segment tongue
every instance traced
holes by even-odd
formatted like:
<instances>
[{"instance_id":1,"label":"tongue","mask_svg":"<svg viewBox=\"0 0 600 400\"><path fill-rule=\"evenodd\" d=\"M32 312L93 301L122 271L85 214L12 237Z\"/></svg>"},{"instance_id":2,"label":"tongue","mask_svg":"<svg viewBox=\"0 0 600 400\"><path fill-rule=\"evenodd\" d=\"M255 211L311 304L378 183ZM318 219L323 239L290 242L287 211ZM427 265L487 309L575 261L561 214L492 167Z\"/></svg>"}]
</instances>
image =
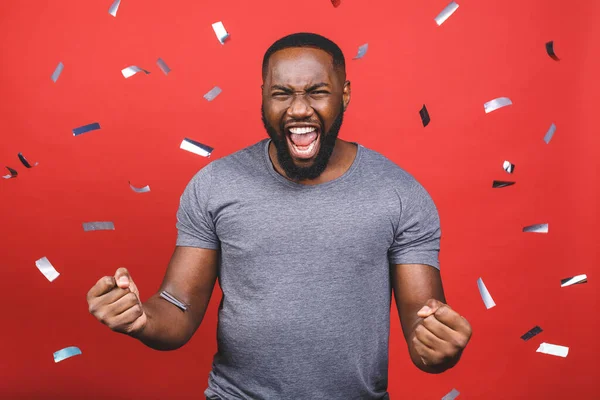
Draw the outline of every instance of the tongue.
<instances>
[{"instance_id":1,"label":"tongue","mask_svg":"<svg viewBox=\"0 0 600 400\"><path fill-rule=\"evenodd\" d=\"M313 142L316 138L318 133L314 132L310 132L312 133L302 134L296 134L290 133L290 138L293 143L298 146L307 146Z\"/></svg>"}]
</instances>

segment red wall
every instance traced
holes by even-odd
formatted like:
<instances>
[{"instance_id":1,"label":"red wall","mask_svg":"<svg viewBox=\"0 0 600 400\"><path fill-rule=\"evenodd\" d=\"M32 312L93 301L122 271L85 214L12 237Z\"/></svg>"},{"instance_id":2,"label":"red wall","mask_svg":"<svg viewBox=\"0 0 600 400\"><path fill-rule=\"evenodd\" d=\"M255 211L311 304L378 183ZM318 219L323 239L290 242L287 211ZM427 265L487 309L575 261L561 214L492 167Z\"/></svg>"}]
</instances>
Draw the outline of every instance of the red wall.
<instances>
[{"instance_id":1,"label":"red wall","mask_svg":"<svg viewBox=\"0 0 600 400\"><path fill-rule=\"evenodd\" d=\"M346 54L353 95L341 133L343 139L357 141L389 157L417 177L430 192L440 211L443 235L441 257L442 273L449 303L471 321L475 333L459 367L439 376L424 374L411 365L393 307L391 335L389 389L392 399L438 399L455 387L464 399L594 398L600 388L598 382L598 189L598 50L600 6L593 0L572 3L562 0L459 1L460 8L439 28L433 20L449 1L344 1L334 9L329 0L283 1L207 1L123 0L115 19L107 13L112 1L1 1L0 2L0 32L2 36L0 164L18 169L18 179L0 180L2 345L0 361L0 397L11 399L65 399L202 398L215 348L216 312L221 292L216 289L203 325L188 345L175 352L156 352L101 325L88 314L85 294L98 278L122 266L129 268L145 299L158 288L176 239L175 216L180 194L191 176L210 160L178 149L182 138L189 137L214 147L213 160L267 137L260 120L260 64L265 49L277 38L295 31L316 31L336 41ZM35 268L35 260L47 256L61 274L52 284ZM535 353L542 341L571 347L566 359ZM83 233L82 221L114 220L116 231ZM483 103L499 96L511 97L514 105L485 115ZM498 306L486 311L475 284L482 277ZM55 364L52 352L67 346L78 346L84 354ZM210 24L222 19L232 38L223 46L217 41ZM590 283L560 289L560 278L586 273ZM97 121L103 129L74 138L70 129ZM119 70L133 64L152 71L125 80ZM549 222L549 234L522 233L523 226ZM527 343L518 337L537 324L545 331ZM425 102L433 121L424 129L417 112ZM224 90L211 104L201 97L216 84ZM40 165L28 171L18 162L18 151ZM59 60L66 66L56 85L49 78ZM152 192L138 195L128 188L128 179L137 186L150 185ZM554 39L558 62L547 57L544 44ZM491 189L493 179L517 181L511 188ZM166 77L154 63L161 56L173 71ZM365 59L352 60L359 45L370 43ZM542 140L551 122L558 126L550 145ZM502 171L504 159L517 165L513 177Z\"/></svg>"}]
</instances>

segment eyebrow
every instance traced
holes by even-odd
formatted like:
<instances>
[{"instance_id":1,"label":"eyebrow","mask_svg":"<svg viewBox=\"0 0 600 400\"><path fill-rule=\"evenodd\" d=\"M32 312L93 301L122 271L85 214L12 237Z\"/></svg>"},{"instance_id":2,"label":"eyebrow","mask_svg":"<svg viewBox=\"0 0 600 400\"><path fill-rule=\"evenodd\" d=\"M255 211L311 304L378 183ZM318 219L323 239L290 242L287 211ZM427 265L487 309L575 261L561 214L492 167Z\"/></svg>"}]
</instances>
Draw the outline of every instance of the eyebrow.
<instances>
[{"instance_id":1,"label":"eyebrow","mask_svg":"<svg viewBox=\"0 0 600 400\"><path fill-rule=\"evenodd\" d=\"M315 90L322 87L330 87L330 85L324 82L320 82L315 84L313 84L304 91L309 92ZM295 91L290 88L285 86L279 85L272 85L270 90L280 90L287 93L292 93Z\"/></svg>"}]
</instances>

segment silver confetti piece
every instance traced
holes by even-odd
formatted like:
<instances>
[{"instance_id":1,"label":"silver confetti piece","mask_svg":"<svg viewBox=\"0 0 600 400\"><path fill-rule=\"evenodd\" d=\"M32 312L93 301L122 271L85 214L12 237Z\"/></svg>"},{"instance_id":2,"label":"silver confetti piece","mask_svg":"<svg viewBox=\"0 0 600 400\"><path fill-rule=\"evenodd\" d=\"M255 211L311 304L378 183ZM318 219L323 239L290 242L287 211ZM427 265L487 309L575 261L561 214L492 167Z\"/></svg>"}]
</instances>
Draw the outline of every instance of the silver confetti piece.
<instances>
[{"instance_id":1,"label":"silver confetti piece","mask_svg":"<svg viewBox=\"0 0 600 400\"><path fill-rule=\"evenodd\" d=\"M53 354L54 358L54 362L57 363L71 357L82 354L81 350L77 347L73 346L70 346L57 351Z\"/></svg>"},{"instance_id":2,"label":"silver confetti piece","mask_svg":"<svg viewBox=\"0 0 600 400\"><path fill-rule=\"evenodd\" d=\"M181 149L200 155L204 157L210 157L213 150L213 148L193 140L186 138L182 142L180 146Z\"/></svg>"},{"instance_id":3,"label":"silver confetti piece","mask_svg":"<svg viewBox=\"0 0 600 400\"><path fill-rule=\"evenodd\" d=\"M499 181L495 180L494 179L492 188L501 188L513 185L516 183L513 181Z\"/></svg>"},{"instance_id":4,"label":"silver confetti piece","mask_svg":"<svg viewBox=\"0 0 600 400\"><path fill-rule=\"evenodd\" d=\"M545 233L548 233L548 224L546 223L544 224L536 224L524 227L523 232Z\"/></svg>"},{"instance_id":5,"label":"silver confetti piece","mask_svg":"<svg viewBox=\"0 0 600 400\"><path fill-rule=\"evenodd\" d=\"M207 101L211 101L215 99L222 91L218 86L216 86L213 88L203 96Z\"/></svg>"},{"instance_id":6,"label":"silver confetti piece","mask_svg":"<svg viewBox=\"0 0 600 400\"><path fill-rule=\"evenodd\" d=\"M56 83L64 68L64 66L62 62L59 62L51 76L52 81L55 83Z\"/></svg>"},{"instance_id":7,"label":"silver confetti piece","mask_svg":"<svg viewBox=\"0 0 600 400\"><path fill-rule=\"evenodd\" d=\"M496 304L490 294L481 278L478 278L477 283L480 294L483 301L486 307L486 309L489 309L495 306L496 306Z\"/></svg>"},{"instance_id":8,"label":"silver confetti piece","mask_svg":"<svg viewBox=\"0 0 600 400\"><path fill-rule=\"evenodd\" d=\"M187 311L187 305L182 302L178 300L173 296L167 292L163 290L160 294L160 297L166 300L172 304L179 308L183 311Z\"/></svg>"},{"instance_id":9,"label":"silver confetti piece","mask_svg":"<svg viewBox=\"0 0 600 400\"><path fill-rule=\"evenodd\" d=\"M362 58L366 55L368 48L368 43L359 46L357 54L354 58L354 59L358 59Z\"/></svg>"},{"instance_id":10,"label":"silver confetti piece","mask_svg":"<svg viewBox=\"0 0 600 400\"><path fill-rule=\"evenodd\" d=\"M212 27L220 43L223 45L225 40L230 36L229 34L224 27L223 23L220 21L215 23L214 24L213 22Z\"/></svg>"},{"instance_id":11,"label":"silver confetti piece","mask_svg":"<svg viewBox=\"0 0 600 400\"><path fill-rule=\"evenodd\" d=\"M150 191L150 187L147 185L143 187L139 188L136 187L132 185L130 181L129 182L130 187L134 192L139 193L151 192Z\"/></svg>"},{"instance_id":12,"label":"silver confetti piece","mask_svg":"<svg viewBox=\"0 0 600 400\"><path fill-rule=\"evenodd\" d=\"M121 0L114 0L114 1L110 7L108 13L114 17L116 17L117 12L120 4Z\"/></svg>"},{"instance_id":13,"label":"silver confetti piece","mask_svg":"<svg viewBox=\"0 0 600 400\"><path fill-rule=\"evenodd\" d=\"M551 42L547 42L545 46L546 48L546 50L549 56L556 61L558 61L560 60L556 54L555 53L553 45L553 41L549 41Z\"/></svg>"},{"instance_id":14,"label":"silver confetti piece","mask_svg":"<svg viewBox=\"0 0 600 400\"><path fill-rule=\"evenodd\" d=\"M18 157L23 164L26 168L32 168L38 165L39 163L37 162L33 165L31 165L28 161L22 154L23 153L18 153Z\"/></svg>"},{"instance_id":15,"label":"silver confetti piece","mask_svg":"<svg viewBox=\"0 0 600 400\"><path fill-rule=\"evenodd\" d=\"M54 267L46 257L42 257L42 258L38 260L35 262L36 266L45 277L51 282L57 278L60 274Z\"/></svg>"},{"instance_id":16,"label":"silver confetti piece","mask_svg":"<svg viewBox=\"0 0 600 400\"><path fill-rule=\"evenodd\" d=\"M567 278L561 280L561 287L565 287L577 284L587 283L587 275L585 274L581 274L583 275L579 275Z\"/></svg>"},{"instance_id":17,"label":"silver confetti piece","mask_svg":"<svg viewBox=\"0 0 600 400\"><path fill-rule=\"evenodd\" d=\"M437 17L435 17L435 20L438 26L442 24L456 11L459 6L456 2L453 1L448 5L439 13Z\"/></svg>"},{"instance_id":18,"label":"silver confetti piece","mask_svg":"<svg viewBox=\"0 0 600 400\"><path fill-rule=\"evenodd\" d=\"M527 341L537 335L543 331L539 326L536 326L523 335L521 337L522 340Z\"/></svg>"},{"instance_id":19,"label":"silver confetti piece","mask_svg":"<svg viewBox=\"0 0 600 400\"><path fill-rule=\"evenodd\" d=\"M563 346L546 343L544 342L545 343L541 343L539 347L536 351L542 353L557 356L563 357L567 357L570 348Z\"/></svg>"},{"instance_id":20,"label":"silver confetti piece","mask_svg":"<svg viewBox=\"0 0 600 400\"><path fill-rule=\"evenodd\" d=\"M452 389L449 393L444 396L441 400L453 400L457 398L458 397L460 393L458 390L454 389Z\"/></svg>"},{"instance_id":21,"label":"silver confetti piece","mask_svg":"<svg viewBox=\"0 0 600 400\"><path fill-rule=\"evenodd\" d=\"M484 104L484 108L486 113L489 113L503 107L510 105L512 105L512 101L509 98L505 97L499 97L487 102Z\"/></svg>"},{"instance_id":22,"label":"silver confetti piece","mask_svg":"<svg viewBox=\"0 0 600 400\"><path fill-rule=\"evenodd\" d=\"M83 223L83 228L85 232L90 231L109 230L115 230L114 223L109 221L105 222L101 222L97 221L95 222L89 222Z\"/></svg>"},{"instance_id":23,"label":"silver confetti piece","mask_svg":"<svg viewBox=\"0 0 600 400\"><path fill-rule=\"evenodd\" d=\"M73 136L77 136L81 134L86 133L93 130L97 130L101 128L99 123L95 122L95 123L90 124L75 128L72 130L73 134Z\"/></svg>"},{"instance_id":24,"label":"silver confetti piece","mask_svg":"<svg viewBox=\"0 0 600 400\"><path fill-rule=\"evenodd\" d=\"M157 63L158 66L162 71L165 75L169 75L167 74L171 71L170 69L164 61L160 58L158 58Z\"/></svg>"},{"instance_id":25,"label":"silver confetti piece","mask_svg":"<svg viewBox=\"0 0 600 400\"><path fill-rule=\"evenodd\" d=\"M150 72L139 67L134 65L135 66L130 66L125 68L121 71L123 75L126 79L134 75L139 72L143 72L147 75L148 74L150 74Z\"/></svg>"},{"instance_id":26,"label":"silver confetti piece","mask_svg":"<svg viewBox=\"0 0 600 400\"><path fill-rule=\"evenodd\" d=\"M552 138L556 130L556 127L554 123L552 123L550 127L544 137L544 140L546 144L548 144Z\"/></svg>"},{"instance_id":27,"label":"silver confetti piece","mask_svg":"<svg viewBox=\"0 0 600 400\"><path fill-rule=\"evenodd\" d=\"M15 178L18 176L18 172L12 168L6 166L10 173L11 174L2 176L4 179L8 179Z\"/></svg>"},{"instance_id":28,"label":"silver confetti piece","mask_svg":"<svg viewBox=\"0 0 600 400\"><path fill-rule=\"evenodd\" d=\"M514 164L513 164L508 161L504 161L503 166L504 170L508 173L512 174L514 170Z\"/></svg>"}]
</instances>

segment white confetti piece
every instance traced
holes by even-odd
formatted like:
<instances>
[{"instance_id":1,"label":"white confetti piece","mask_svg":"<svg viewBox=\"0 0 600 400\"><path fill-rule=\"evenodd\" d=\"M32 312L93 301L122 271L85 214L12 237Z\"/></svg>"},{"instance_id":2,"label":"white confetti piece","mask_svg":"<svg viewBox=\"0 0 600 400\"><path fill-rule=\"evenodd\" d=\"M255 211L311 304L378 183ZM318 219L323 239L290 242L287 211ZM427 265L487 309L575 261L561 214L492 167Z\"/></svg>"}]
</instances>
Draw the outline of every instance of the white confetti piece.
<instances>
[{"instance_id":1,"label":"white confetti piece","mask_svg":"<svg viewBox=\"0 0 600 400\"><path fill-rule=\"evenodd\" d=\"M147 75L148 74L150 74L150 72L141 68L137 66L130 66L128 67L127 67L122 70L121 71L123 75L126 79L134 75L139 72L143 72Z\"/></svg>"},{"instance_id":2,"label":"white confetti piece","mask_svg":"<svg viewBox=\"0 0 600 400\"><path fill-rule=\"evenodd\" d=\"M453 400L457 398L458 397L460 393L458 390L454 389L452 389L449 393L444 396L441 400Z\"/></svg>"},{"instance_id":3,"label":"white confetti piece","mask_svg":"<svg viewBox=\"0 0 600 400\"><path fill-rule=\"evenodd\" d=\"M366 54L368 50L368 43L361 45L358 49L357 55L353 58L355 59L358 59L363 58Z\"/></svg>"},{"instance_id":4,"label":"white confetti piece","mask_svg":"<svg viewBox=\"0 0 600 400\"><path fill-rule=\"evenodd\" d=\"M46 257L42 257L42 258L38 260L35 262L36 266L45 277L51 282L57 278L60 274L54 267Z\"/></svg>"},{"instance_id":5,"label":"white confetti piece","mask_svg":"<svg viewBox=\"0 0 600 400\"><path fill-rule=\"evenodd\" d=\"M57 363L71 357L82 354L81 350L77 347L73 346L70 346L57 351L53 354L54 358L54 362Z\"/></svg>"},{"instance_id":6,"label":"white confetti piece","mask_svg":"<svg viewBox=\"0 0 600 400\"><path fill-rule=\"evenodd\" d=\"M556 130L556 127L554 123L552 123L550 127L544 137L544 140L546 144L548 144L552 138Z\"/></svg>"},{"instance_id":7,"label":"white confetti piece","mask_svg":"<svg viewBox=\"0 0 600 400\"><path fill-rule=\"evenodd\" d=\"M567 357L570 348L563 346L546 343L544 342L545 343L541 343L539 347L536 351L542 353L557 356L563 357Z\"/></svg>"},{"instance_id":8,"label":"white confetti piece","mask_svg":"<svg viewBox=\"0 0 600 400\"><path fill-rule=\"evenodd\" d=\"M143 187L139 188L136 187L131 184L131 182L129 182L130 187L133 191L137 193L141 193L150 192L150 187L147 185Z\"/></svg>"},{"instance_id":9,"label":"white confetti piece","mask_svg":"<svg viewBox=\"0 0 600 400\"><path fill-rule=\"evenodd\" d=\"M482 278L478 278L477 283L480 294L483 301L486 307L486 309L489 309L495 306L496 306L496 304L492 298L483 281Z\"/></svg>"},{"instance_id":10,"label":"white confetti piece","mask_svg":"<svg viewBox=\"0 0 600 400\"><path fill-rule=\"evenodd\" d=\"M114 1L110 7L108 13L114 17L116 17L117 12L120 4L121 0L114 0Z\"/></svg>"},{"instance_id":11,"label":"white confetti piece","mask_svg":"<svg viewBox=\"0 0 600 400\"><path fill-rule=\"evenodd\" d=\"M213 88L203 96L207 101L211 101L215 99L222 91L222 89L217 86L216 86Z\"/></svg>"},{"instance_id":12,"label":"white confetti piece","mask_svg":"<svg viewBox=\"0 0 600 400\"><path fill-rule=\"evenodd\" d=\"M484 104L484 108L486 113L489 113L503 107L507 106L512 105L512 101L509 98L505 97L499 97L487 102Z\"/></svg>"},{"instance_id":13,"label":"white confetti piece","mask_svg":"<svg viewBox=\"0 0 600 400\"><path fill-rule=\"evenodd\" d=\"M513 164L508 161L504 161L503 166L504 170L508 173L512 174L514 170L514 164Z\"/></svg>"},{"instance_id":14,"label":"white confetti piece","mask_svg":"<svg viewBox=\"0 0 600 400\"><path fill-rule=\"evenodd\" d=\"M546 233L548 233L548 228L549 228L547 223L544 224L536 224L524 227L522 232Z\"/></svg>"},{"instance_id":15,"label":"white confetti piece","mask_svg":"<svg viewBox=\"0 0 600 400\"><path fill-rule=\"evenodd\" d=\"M182 142L180 146L181 149L200 155L204 157L210 157L213 150L211 147L187 138L185 138Z\"/></svg>"},{"instance_id":16,"label":"white confetti piece","mask_svg":"<svg viewBox=\"0 0 600 400\"><path fill-rule=\"evenodd\" d=\"M587 275L585 274L581 274L583 275L579 275L567 278L561 280L561 287L565 287L577 284L587 283Z\"/></svg>"},{"instance_id":17,"label":"white confetti piece","mask_svg":"<svg viewBox=\"0 0 600 400\"><path fill-rule=\"evenodd\" d=\"M222 22L220 21L218 22L214 23L213 22L212 27L220 43L223 45L225 40L230 36L228 32L226 30Z\"/></svg>"},{"instance_id":18,"label":"white confetti piece","mask_svg":"<svg viewBox=\"0 0 600 400\"><path fill-rule=\"evenodd\" d=\"M98 222L91 222L83 223L83 227L84 231L89 231L108 230L115 230L114 223L109 221L105 222L100 222L96 221Z\"/></svg>"},{"instance_id":19,"label":"white confetti piece","mask_svg":"<svg viewBox=\"0 0 600 400\"><path fill-rule=\"evenodd\" d=\"M167 75L171 71L170 69L164 61L160 58L157 60L157 64L164 74Z\"/></svg>"},{"instance_id":20,"label":"white confetti piece","mask_svg":"<svg viewBox=\"0 0 600 400\"><path fill-rule=\"evenodd\" d=\"M62 62L59 62L51 76L52 81L55 83L57 83L56 82L60 76L64 68L64 66Z\"/></svg>"},{"instance_id":21,"label":"white confetti piece","mask_svg":"<svg viewBox=\"0 0 600 400\"><path fill-rule=\"evenodd\" d=\"M438 15L435 19L436 22L439 27L442 24L456 11L459 6L456 2L453 1L445 7Z\"/></svg>"}]
</instances>

